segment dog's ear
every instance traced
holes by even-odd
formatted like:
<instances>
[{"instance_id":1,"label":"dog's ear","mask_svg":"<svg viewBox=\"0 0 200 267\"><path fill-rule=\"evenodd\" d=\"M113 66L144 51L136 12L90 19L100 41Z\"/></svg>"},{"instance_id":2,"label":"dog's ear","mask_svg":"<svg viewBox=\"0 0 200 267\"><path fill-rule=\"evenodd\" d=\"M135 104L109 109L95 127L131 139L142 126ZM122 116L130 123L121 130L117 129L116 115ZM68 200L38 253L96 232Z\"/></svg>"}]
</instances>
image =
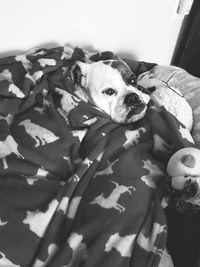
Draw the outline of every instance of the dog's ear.
<instances>
[{"instance_id":1,"label":"dog's ear","mask_svg":"<svg viewBox=\"0 0 200 267\"><path fill-rule=\"evenodd\" d=\"M72 79L75 85L75 83L77 83L81 85L83 85L82 82L82 77L86 77L87 75L88 70L90 66L89 64L81 62L82 61L76 61L71 68L70 73Z\"/></svg>"}]
</instances>

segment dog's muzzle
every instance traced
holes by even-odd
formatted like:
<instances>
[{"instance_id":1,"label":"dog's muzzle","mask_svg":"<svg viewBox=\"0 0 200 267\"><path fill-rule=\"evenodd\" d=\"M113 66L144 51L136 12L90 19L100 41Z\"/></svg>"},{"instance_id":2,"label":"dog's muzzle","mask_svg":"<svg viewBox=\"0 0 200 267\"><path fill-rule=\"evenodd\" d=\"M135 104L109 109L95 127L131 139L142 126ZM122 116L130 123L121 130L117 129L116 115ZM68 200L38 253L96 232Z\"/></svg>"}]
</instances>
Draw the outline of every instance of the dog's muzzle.
<instances>
[{"instance_id":1,"label":"dog's muzzle","mask_svg":"<svg viewBox=\"0 0 200 267\"><path fill-rule=\"evenodd\" d=\"M133 93L129 93L131 94L127 94L124 99L124 103L126 106L128 110L127 119L129 119L134 115L139 114L145 107L145 103L141 101L141 100L138 95L139 94Z\"/></svg>"},{"instance_id":2,"label":"dog's muzzle","mask_svg":"<svg viewBox=\"0 0 200 267\"><path fill-rule=\"evenodd\" d=\"M138 95L135 93L131 93L129 94L128 94L125 96L124 103L127 107L131 107L135 105L136 104L141 103L141 100L140 100Z\"/></svg>"}]
</instances>

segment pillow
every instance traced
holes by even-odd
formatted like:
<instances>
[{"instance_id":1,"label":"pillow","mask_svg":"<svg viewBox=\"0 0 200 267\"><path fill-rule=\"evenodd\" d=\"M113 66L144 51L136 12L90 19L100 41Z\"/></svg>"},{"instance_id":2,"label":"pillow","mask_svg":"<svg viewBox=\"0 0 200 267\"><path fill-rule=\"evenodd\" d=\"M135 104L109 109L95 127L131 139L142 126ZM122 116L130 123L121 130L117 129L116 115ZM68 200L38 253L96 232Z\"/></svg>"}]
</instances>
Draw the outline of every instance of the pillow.
<instances>
[{"instance_id":1,"label":"pillow","mask_svg":"<svg viewBox=\"0 0 200 267\"><path fill-rule=\"evenodd\" d=\"M150 75L154 76L153 77L163 81L168 82L168 84L175 87L180 90L192 108L193 114L193 126L192 131L191 133L198 148L200 148L200 78L198 78L193 76L183 69L179 67L171 66L167 66L157 65L150 71Z\"/></svg>"}]
</instances>

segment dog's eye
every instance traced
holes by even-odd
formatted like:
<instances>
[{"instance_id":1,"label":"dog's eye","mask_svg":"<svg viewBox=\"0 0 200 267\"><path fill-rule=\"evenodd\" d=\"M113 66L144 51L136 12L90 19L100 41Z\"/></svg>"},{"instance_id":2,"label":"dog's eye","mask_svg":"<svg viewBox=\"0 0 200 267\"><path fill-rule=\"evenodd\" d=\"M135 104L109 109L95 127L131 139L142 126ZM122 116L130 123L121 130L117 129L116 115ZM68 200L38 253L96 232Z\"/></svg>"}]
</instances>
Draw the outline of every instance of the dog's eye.
<instances>
[{"instance_id":1,"label":"dog's eye","mask_svg":"<svg viewBox=\"0 0 200 267\"><path fill-rule=\"evenodd\" d=\"M135 80L132 78L130 81L131 86L132 85L135 85Z\"/></svg>"},{"instance_id":2,"label":"dog's eye","mask_svg":"<svg viewBox=\"0 0 200 267\"><path fill-rule=\"evenodd\" d=\"M111 89L113 88L109 88L103 91L103 93L104 93L111 96L111 95L115 94L115 90Z\"/></svg>"},{"instance_id":3,"label":"dog's eye","mask_svg":"<svg viewBox=\"0 0 200 267\"><path fill-rule=\"evenodd\" d=\"M133 86L136 85L136 79L135 75L131 75L128 80L128 84L133 85Z\"/></svg>"}]
</instances>

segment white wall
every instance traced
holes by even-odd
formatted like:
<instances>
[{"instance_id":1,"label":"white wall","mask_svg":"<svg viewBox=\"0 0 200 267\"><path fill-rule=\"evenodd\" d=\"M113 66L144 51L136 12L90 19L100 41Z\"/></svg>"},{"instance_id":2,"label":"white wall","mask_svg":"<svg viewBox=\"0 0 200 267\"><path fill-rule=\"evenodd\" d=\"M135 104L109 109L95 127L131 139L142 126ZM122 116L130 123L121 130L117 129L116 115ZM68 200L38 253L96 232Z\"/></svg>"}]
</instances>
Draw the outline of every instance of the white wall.
<instances>
[{"instance_id":1,"label":"white wall","mask_svg":"<svg viewBox=\"0 0 200 267\"><path fill-rule=\"evenodd\" d=\"M172 20L172 14L175 0L5 0L0 0L0 56L12 54L19 50L26 50L36 46L43 46L47 47L67 44L65 43L77 44L81 46L88 45L96 49L130 54L140 60L155 62L162 64L169 64L171 59L180 28L182 20Z\"/></svg>"}]
</instances>

